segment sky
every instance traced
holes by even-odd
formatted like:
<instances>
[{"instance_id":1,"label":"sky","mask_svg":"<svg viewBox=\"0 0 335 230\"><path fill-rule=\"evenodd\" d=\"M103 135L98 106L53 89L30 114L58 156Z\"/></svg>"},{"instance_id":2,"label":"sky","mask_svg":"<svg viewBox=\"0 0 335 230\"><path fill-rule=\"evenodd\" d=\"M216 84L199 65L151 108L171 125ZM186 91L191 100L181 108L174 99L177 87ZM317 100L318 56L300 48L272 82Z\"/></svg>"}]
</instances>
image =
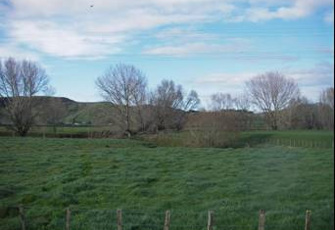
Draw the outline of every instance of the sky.
<instances>
[{"instance_id":1,"label":"sky","mask_svg":"<svg viewBox=\"0 0 335 230\"><path fill-rule=\"evenodd\" d=\"M97 77L103 75L109 67L120 63L134 65L147 75L149 86L152 90L164 79L174 80L177 84L181 84L186 92L193 90L197 90L204 108L209 104L210 95L218 92L239 95L245 91L244 82L255 76L270 71L278 71L297 81L302 94L312 101L317 101L321 90L334 85L334 0L147 0L0 0L0 59L11 57L18 59L26 59L38 62L46 71L56 92L55 96L63 96L81 102L103 101L95 84Z\"/></svg>"}]
</instances>

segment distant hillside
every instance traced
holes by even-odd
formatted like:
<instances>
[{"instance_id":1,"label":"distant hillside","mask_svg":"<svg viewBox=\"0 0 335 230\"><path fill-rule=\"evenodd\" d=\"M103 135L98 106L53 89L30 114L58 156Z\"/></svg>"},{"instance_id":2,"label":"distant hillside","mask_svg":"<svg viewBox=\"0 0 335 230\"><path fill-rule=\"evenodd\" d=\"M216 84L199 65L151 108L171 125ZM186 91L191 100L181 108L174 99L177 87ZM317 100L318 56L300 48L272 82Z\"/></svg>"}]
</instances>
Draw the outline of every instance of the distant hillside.
<instances>
[{"instance_id":1,"label":"distant hillside","mask_svg":"<svg viewBox=\"0 0 335 230\"><path fill-rule=\"evenodd\" d=\"M61 121L63 124L68 125L72 124L81 125L89 124L96 125L108 124L109 122L108 116L109 117L113 115L109 115L113 110L109 103L105 102L77 102L68 98L62 97L52 97L46 96L44 97L40 96L36 98L41 100L42 105L47 111L50 106L54 106L53 111L58 109L63 111L63 115ZM6 117L4 109L5 103L6 98L0 98L0 124L4 124L8 123L8 119Z\"/></svg>"}]
</instances>

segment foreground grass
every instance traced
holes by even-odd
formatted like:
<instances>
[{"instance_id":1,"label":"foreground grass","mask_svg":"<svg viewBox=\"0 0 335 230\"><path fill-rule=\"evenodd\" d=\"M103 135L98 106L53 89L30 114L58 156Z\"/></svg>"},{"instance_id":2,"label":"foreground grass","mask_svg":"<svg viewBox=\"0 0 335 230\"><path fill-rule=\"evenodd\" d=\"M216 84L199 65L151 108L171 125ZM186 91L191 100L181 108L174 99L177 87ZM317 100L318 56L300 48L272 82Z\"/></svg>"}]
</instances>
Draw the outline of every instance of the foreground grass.
<instances>
[{"instance_id":1,"label":"foreground grass","mask_svg":"<svg viewBox=\"0 0 335 230\"><path fill-rule=\"evenodd\" d=\"M116 229L115 211L118 207L124 210L124 229L162 229L165 209L171 210L171 229L206 229L207 210L214 210L217 229L256 229L258 209L266 209L268 229L303 230L304 220L305 209L312 209L312 229L333 229L334 201L334 154L332 149L314 149L264 146L255 148L227 149L214 149L157 147L138 141L98 139L94 140L80 139L0 138L0 230L20 229L19 221L16 210L11 207L21 204L25 207L29 229L64 229L65 215L64 209L69 206L73 209L72 229Z\"/></svg>"}]
</instances>

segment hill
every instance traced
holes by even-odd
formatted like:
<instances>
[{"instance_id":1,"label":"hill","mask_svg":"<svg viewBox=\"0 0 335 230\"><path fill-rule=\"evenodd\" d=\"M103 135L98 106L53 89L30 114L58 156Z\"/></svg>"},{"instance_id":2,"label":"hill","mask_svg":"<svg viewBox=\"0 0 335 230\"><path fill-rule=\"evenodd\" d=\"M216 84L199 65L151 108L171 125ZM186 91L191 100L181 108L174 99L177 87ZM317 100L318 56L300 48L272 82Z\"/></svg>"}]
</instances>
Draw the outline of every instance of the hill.
<instances>
[{"instance_id":1,"label":"hill","mask_svg":"<svg viewBox=\"0 0 335 230\"><path fill-rule=\"evenodd\" d=\"M79 102L63 97L58 97L40 96L35 98L41 101L42 111L46 110L46 112L61 111L61 116L59 123L66 125L84 125L88 124L97 125L106 124L109 122L107 116L101 116L104 114L106 115L106 111L113 110L109 103L105 102ZM8 124L8 120L4 110L6 98L0 98L0 124ZM37 123L44 124L41 117Z\"/></svg>"}]
</instances>

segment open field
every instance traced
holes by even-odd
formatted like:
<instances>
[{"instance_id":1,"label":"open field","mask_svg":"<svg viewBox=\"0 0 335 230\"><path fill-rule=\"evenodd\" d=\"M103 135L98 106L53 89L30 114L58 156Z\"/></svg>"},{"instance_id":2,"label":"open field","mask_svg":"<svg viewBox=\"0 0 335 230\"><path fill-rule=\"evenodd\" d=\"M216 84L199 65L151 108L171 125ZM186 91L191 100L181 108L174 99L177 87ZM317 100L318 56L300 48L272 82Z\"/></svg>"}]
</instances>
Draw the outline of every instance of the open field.
<instances>
[{"instance_id":1,"label":"open field","mask_svg":"<svg viewBox=\"0 0 335 230\"><path fill-rule=\"evenodd\" d=\"M266 209L267 229L300 230L304 225L304 214L306 209L312 209L312 229L333 230L334 220L334 156L333 149L315 148L296 148L266 145L253 148L230 149L158 147L140 141L99 139L51 139L2 137L0 141L0 208L0 230L20 229L17 211L11 207L21 204L25 207L29 229L65 229L65 208L70 206L73 211L72 229L116 229L115 209L124 209L124 229L162 229L165 209L171 210L171 229L206 229L207 210L214 210L216 229L256 229L259 209Z\"/></svg>"}]
</instances>

